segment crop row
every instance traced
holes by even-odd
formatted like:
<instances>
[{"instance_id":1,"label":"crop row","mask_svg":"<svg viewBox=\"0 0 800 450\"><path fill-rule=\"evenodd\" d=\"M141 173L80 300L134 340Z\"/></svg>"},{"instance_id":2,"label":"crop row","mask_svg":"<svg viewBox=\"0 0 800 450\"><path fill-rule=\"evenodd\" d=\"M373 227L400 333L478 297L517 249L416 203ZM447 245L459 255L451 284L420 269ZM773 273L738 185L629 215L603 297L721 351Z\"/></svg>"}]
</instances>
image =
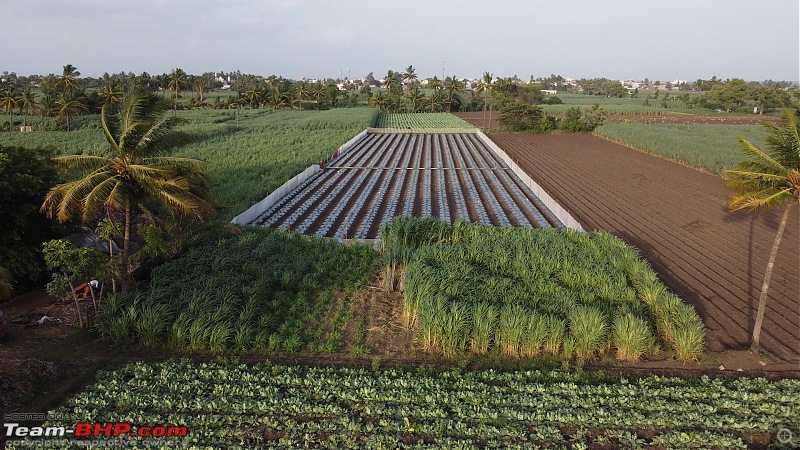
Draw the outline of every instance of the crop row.
<instances>
[{"instance_id":1,"label":"crop row","mask_svg":"<svg viewBox=\"0 0 800 450\"><path fill-rule=\"evenodd\" d=\"M130 294L112 296L107 300L97 318L97 330L104 339L117 344L127 345L134 343L150 348L171 348L180 352L247 353L282 353L299 351L305 345L319 341L320 336L311 336L307 327L319 315L323 315L332 307L324 302L325 294L313 304L312 299L318 292L355 291L366 283L374 270L376 253L370 248L357 245L343 246L334 242L277 231L253 228L244 231L242 235L219 240L194 249L180 259L154 269L148 290Z\"/></svg>"},{"instance_id":2,"label":"crop row","mask_svg":"<svg viewBox=\"0 0 800 450\"><path fill-rule=\"evenodd\" d=\"M498 159L478 136L470 133L400 134L370 133L353 148L329 163L325 169L311 177L265 211L254 223L266 227L291 230L306 234L340 238L380 238L380 226L396 216L413 217L437 217L449 223L461 220L499 226L564 227L532 192Z\"/></svg>"},{"instance_id":3,"label":"crop row","mask_svg":"<svg viewBox=\"0 0 800 450\"><path fill-rule=\"evenodd\" d=\"M474 129L475 127L462 119L448 113L399 113L395 114L379 114L376 123L376 127L381 128L408 129Z\"/></svg>"},{"instance_id":4,"label":"crop row","mask_svg":"<svg viewBox=\"0 0 800 450\"><path fill-rule=\"evenodd\" d=\"M767 381L763 379L684 379L649 376L637 379L575 373L527 371L515 372L440 370L360 369L300 367L264 364L250 365L233 362L197 363L185 360L156 363L133 363L113 372L100 372L97 382L55 411L62 418L46 425L69 426L82 421L122 421L137 425L167 424L189 427L184 448L395 448L413 444L429 448L532 447L571 448L595 445L630 448L658 445L668 448L745 448L749 442L774 440L777 430L795 425L800 401L800 383L796 380Z\"/></svg>"},{"instance_id":5,"label":"crop row","mask_svg":"<svg viewBox=\"0 0 800 450\"><path fill-rule=\"evenodd\" d=\"M404 315L406 326L417 330L425 347L452 356L466 350L483 355L493 348L508 356L536 356L543 352L586 359L611 349L620 360L636 360L646 353L658 350L656 336L682 360L695 359L703 349L704 326L694 309L666 290L653 271L634 248L606 232L585 233L510 227L500 228L457 222L452 226L434 220L420 221L397 218L387 228L383 245L391 264L405 264L404 289Z\"/></svg>"}]
</instances>

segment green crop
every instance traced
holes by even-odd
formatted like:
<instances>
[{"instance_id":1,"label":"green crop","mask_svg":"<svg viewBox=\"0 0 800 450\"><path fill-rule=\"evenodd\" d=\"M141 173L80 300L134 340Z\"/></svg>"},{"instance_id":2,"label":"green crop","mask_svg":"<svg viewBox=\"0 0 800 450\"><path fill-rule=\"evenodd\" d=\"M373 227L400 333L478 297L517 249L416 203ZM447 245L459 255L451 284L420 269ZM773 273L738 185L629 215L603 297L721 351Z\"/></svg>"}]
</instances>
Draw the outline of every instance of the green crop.
<instances>
[{"instance_id":1,"label":"green crop","mask_svg":"<svg viewBox=\"0 0 800 450\"><path fill-rule=\"evenodd\" d=\"M654 329L681 360L695 359L701 350L705 331L694 309L666 290L648 264L638 256L638 252L610 234L602 232L582 233L567 231L488 226L457 222L452 227L435 219L395 218L383 231L386 266L405 265L403 314L406 327L419 331L425 349L451 355L462 350L482 354L494 349L508 357L533 356L542 352L573 355L583 360L615 348L620 359L638 359L646 348L652 348ZM681 328L681 345L686 349L679 352L675 332ZM622 315L630 316L627 322L615 324L615 319ZM447 322L457 311L459 320L457 325Z\"/></svg>"},{"instance_id":2,"label":"green crop","mask_svg":"<svg viewBox=\"0 0 800 450\"><path fill-rule=\"evenodd\" d=\"M154 425L187 426L187 437L159 437L161 448L305 448L379 449L392 448L561 448L567 439L571 448L745 448L764 432L775 443L779 428L797 428L797 412L800 408L800 381L791 379L776 381L746 378L721 379L705 376L693 379L647 376L635 378L586 373L523 371L512 372L415 369L368 369L301 367L264 364L250 365L231 361L200 363L187 360L155 363L134 362L113 372L100 372L96 382L55 410L46 426L72 427L77 422L128 422L135 426ZM36 437L27 437L19 445L10 442L9 449L39 447ZM85 442L73 442L58 448L84 448ZM110 447L119 437L93 438L106 440ZM125 441L146 439L125 435ZM636 434L648 430L648 438Z\"/></svg>"}]
</instances>

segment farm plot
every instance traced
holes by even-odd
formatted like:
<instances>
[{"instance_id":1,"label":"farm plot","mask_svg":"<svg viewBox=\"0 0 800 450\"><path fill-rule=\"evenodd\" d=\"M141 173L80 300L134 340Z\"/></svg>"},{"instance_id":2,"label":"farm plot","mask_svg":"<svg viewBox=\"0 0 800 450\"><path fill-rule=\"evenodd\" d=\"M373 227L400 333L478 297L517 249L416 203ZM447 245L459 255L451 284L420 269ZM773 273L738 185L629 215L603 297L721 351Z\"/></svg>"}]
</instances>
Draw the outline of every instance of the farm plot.
<instances>
[{"instance_id":1,"label":"farm plot","mask_svg":"<svg viewBox=\"0 0 800 450\"><path fill-rule=\"evenodd\" d=\"M396 216L415 217L436 217L450 224L459 219L488 225L545 228L565 228L562 224L545 206L488 147L475 133L370 133L350 150L331 161L325 168L302 183L259 216L252 224L324 237L367 239L380 238L382 225Z\"/></svg>"},{"instance_id":2,"label":"farm plot","mask_svg":"<svg viewBox=\"0 0 800 450\"><path fill-rule=\"evenodd\" d=\"M562 372L427 370L323 368L228 362L196 363L187 360L156 363L132 363L114 372L101 372L96 383L58 409L48 427L69 427L78 422L128 422L135 426L161 424L185 427L186 437L158 437L158 448L281 448L380 449L398 448L463 449L598 448L743 449L777 446L785 436L777 434L780 428L796 430L800 382L789 379L771 382L763 379L740 378L729 380L708 377L685 379L654 376L627 378ZM136 441L136 448L153 448L137 437L101 437L101 447L119 447L123 441ZM16 449L40 447L43 438L25 437L7 448ZM76 439L59 448L86 448L88 441Z\"/></svg>"},{"instance_id":3,"label":"farm plot","mask_svg":"<svg viewBox=\"0 0 800 450\"><path fill-rule=\"evenodd\" d=\"M706 345L712 351L747 348L767 259L779 220L779 212L760 216L727 212L726 202L730 194L724 180L588 135L537 135L493 134L490 138L503 149L588 230L606 230L640 249L667 286L682 298L695 306L707 326ZM762 346L774 361L797 364L800 360L800 306L798 302L798 216L793 214L790 219L773 275L761 339ZM589 180L575 184L574 180Z\"/></svg>"}]
</instances>

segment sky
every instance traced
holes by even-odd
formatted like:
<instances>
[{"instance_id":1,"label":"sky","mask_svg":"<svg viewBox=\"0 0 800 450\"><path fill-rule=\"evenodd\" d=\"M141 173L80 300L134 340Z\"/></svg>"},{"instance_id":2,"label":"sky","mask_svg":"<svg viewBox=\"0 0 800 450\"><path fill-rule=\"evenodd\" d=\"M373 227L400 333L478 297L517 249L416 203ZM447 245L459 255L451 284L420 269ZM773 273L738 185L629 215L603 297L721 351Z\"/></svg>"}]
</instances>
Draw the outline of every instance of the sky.
<instances>
[{"instance_id":1,"label":"sky","mask_svg":"<svg viewBox=\"0 0 800 450\"><path fill-rule=\"evenodd\" d=\"M371 72L379 79L389 70L402 71L411 64L420 78L450 76L477 78L487 71L498 77L518 76L524 80L556 74L571 78L645 79L666 81L737 77L750 81L775 80L800 81L800 0L548 0L373 1L331 0L0 0L0 69L21 75L61 73L63 65L72 64L85 76L124 72L159 74L180 68L191 74L221 71L300 78L364 77Z\"/></svg>"}]
</instances>

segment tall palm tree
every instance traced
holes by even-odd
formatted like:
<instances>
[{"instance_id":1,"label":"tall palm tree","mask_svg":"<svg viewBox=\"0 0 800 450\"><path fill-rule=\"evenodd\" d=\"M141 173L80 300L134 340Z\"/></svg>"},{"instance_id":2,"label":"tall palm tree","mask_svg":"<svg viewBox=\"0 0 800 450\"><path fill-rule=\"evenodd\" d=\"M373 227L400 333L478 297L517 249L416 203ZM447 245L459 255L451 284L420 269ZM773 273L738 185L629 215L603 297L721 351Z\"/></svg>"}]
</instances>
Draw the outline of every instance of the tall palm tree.
<instances>
[{"instance_id":1,"label":"tall palm tree","mask_svg":"<svg viewBox=\"0 0 800 450\"><path fill-rule=\"evenodd\" d=\"M59 87L70 96L74 95L80 88L80 80L79 78L81 74L75 67L70 64L63 66L62 77L58 80L58 87Z\"/></svg>"},{"instance_id":2,"label":"tall palm tree","mask_svg":"<svg viewBox=\"0 0 800 450\"><path fill-rule=\"evenodd\" d=\"M0 91L0 106L9 116L9 131L13 131L13 111L18 108L21 100L19 93L15 87L10 87Z\"/></svg>"},{"instance_id":3,"label":"tall palm tree","mask_svg":"<svg viewBox=\"0 0 800 450\"><path fill-rule=\"evenodd\" d=\"M463 91L464 87L463 83L454 76L452 77L448 77L445 82L445 88L447 91L447 111L450 112L452 108L452 104L454 99L458 98L459 93Z\"/></svg>"},{"instance_id":4,"label":"tall palm tree","mask_svg":"<svg viewBox=\"0 0 800 450\"><path fill-rule=\"evenodd\" d=\"M66 117L67 127L67 131L71 131L71 116L87 109L87 106L81 99L72 97L67 92L63 92L60 97L55 103L58 109L58 117L62 118Z\"/></svg>"},{"instance_id":5,"label":"tall palm tree","mask_svg":"<svg viewBox=\"0 0 800 450\"><path fill-rule=\"evenodd\" d=\"M410 88L407 95L407 99L409 103L410 107L410 112L419 112L420 107L423 101L425 100L425 96L417 85Z\"/></svg>"},{"instance_id":6,"label":"tall palm tree","mask_svg":"<svg viewBox=\"0 0 800 450\"><path fill-rule=\"evenodd\" d=\"M180 68L175 68L170 74L168 78L168 88L174 92L174 103L173 116L176 115L178 98L181 91L186 89L188 85L188 77L186 73Z\"/></svg>"},{"instance_id":7,"label":"tall palm tree","mask_svg":"<svg viewBox=\"0 0 800 450\"><path fill-rule=\"evenodd\" d=\"M410 89L410 85L414 83L418 78L418 77L412 65L409 65L405 70L405 71L402 76L402 79L406 82L407 82L409 86L409 91Z\"/></svg>"},{"instance_id":8,"label":"tall palm tree","mask_svg":"<svg viewBox=\"0 0 800 450\"><path fill-rule=\"evenodd\" d=\"M209 181L205 173L205 162L195 159L166 156L166 151L190 141L187 135L173 129L182 122L179 118L160 118L165 108L156 96L141 90L127 93L119 105L106 103L101 110L101 126L110 149L104 156L78 155L56 157L53 161L62 169L90 171L82 178L53 187L46 196L42 208L47 215L63 222L78 215L85 223L104 214L123 213L122 290L127 291L130 279L129 251L133 216L137 211L149 211L153 204L166 207L177 214L205 219L214 213L214 205L208 192Z\"/></svg>"},{"instance_id":9,"label":"tall palm tree","mask_svg":"<svg viewBox=\"0 0 800 450\"><path fill-rule=\"evenodd\" d=\"M757 351L771 277L778 251L792 207L800 201L800 125L797 112L787 109L783 109L781 124L766 122L762 124L770 133L765 142L767 150L763 151L739 136L740 147L748 159L739 163L735 169L724 171L729 179L727 186L734 191L729 202L729 209L733 211L748 209L752 211L767 210L783 206L784 210L769 257L760 293L759 302L752 335L751 350Z\"/></svg>"},{"instance_id":10,"label":"tall palm tree","mask_svg":"<svg viewBox=\"0 0 800 450\"><path fill-rule=\"evenodd\" d=\"M492 91L494 86L492 82L494 77L488 72L484 72L483 76L478 87L477 92L479 94L483 93L484 99L484 120L485 122L485 117L487 101L488 96L489 116L489 123L491 123L492 103Z\"/></svg>"},{"instance_id":11,"label":"tall palm tree","mask_svg":"<svg viewBox=\"0 0 800 450\"><path fill-rule=\"evenodd\" d=\"M27 118L28 114L32 114L39 106L35 95L30 88L26 88L22 93L20 100L19 107L23 110L24 114L24 120L23 124L27 126Z\"/></svg>"}]
</instances>

